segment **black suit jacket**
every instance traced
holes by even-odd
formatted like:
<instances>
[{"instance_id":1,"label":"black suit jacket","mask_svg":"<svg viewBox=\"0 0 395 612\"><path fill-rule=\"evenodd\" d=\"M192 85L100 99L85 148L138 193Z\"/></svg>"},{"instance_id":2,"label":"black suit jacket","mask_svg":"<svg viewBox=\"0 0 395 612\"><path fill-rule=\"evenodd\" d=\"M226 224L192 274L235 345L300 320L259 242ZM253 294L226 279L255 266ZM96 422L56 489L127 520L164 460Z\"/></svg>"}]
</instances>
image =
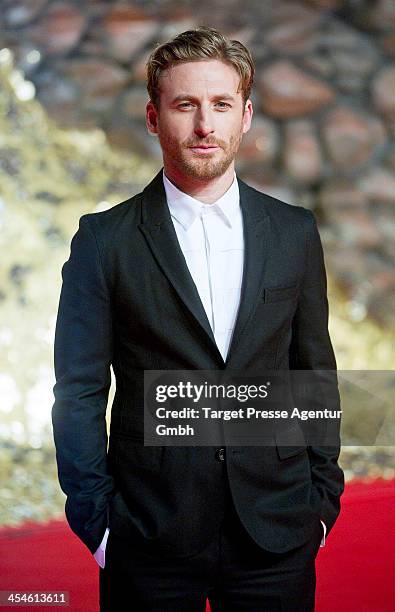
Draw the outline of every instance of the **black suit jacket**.
<instances>
[{"instance_id":1,"label":"black suit jacket","mask_svg":"<svg viewBox=\"0 0 395 612\"><path fill-rule=\"evenodd\" d=\"M206 314L180 248L167 205L161 170L143 192L104 212L83 215L71 245L71 255L62 270L63 280L55 335L55 401L52 412L60 485L67 496L66 515L70 526L93 553L98 548L107 525L118 534L172 556L188 556L207 545L222 520L225 496L222 464L216 460L214 447L143 446L143 370L272 369L337 370L328 330L328 310L325 269L321 243L313 213L302 207L294 207L261 193L238 179L245 238L245 259L240 307L229 352L225 362L218 349ZM273 552L287 551L308 541L320 517L331 530L339 512L344 476L338 464L339 444L324 447L300 446L228 447L226 454L229 482L237 512L249 533L259 545ZM108 450L105 417L112 364L116 380L116 392L112 408ZM334 395L339 409L337 381Z\"/></svg>"}]
</instances>

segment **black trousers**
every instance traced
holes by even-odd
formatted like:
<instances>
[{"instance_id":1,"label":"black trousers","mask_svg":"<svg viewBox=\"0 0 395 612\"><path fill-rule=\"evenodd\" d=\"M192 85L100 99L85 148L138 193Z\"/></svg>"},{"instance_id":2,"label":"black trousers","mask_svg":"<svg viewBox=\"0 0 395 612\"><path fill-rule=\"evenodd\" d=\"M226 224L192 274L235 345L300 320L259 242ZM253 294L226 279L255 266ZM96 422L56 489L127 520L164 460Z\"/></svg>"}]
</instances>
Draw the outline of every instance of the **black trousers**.
<instances>
[{"instance_id":1,"label":"black trousers","mask_svg":"<svg viewBox=\"0 0 395 612\"><path fill-rule=\"evenodd\" d=\"M100 569L100 612L192 612L204 612L207 597L213 612L313 612L314 606L316 577L315 572L315 559L322 535L322 527L318 521L312 539L302 546L286 553L271 553L258 546L242 525L233 504L229 490L227 498L225 515L219 532L206 548L199 553L183 559L166 559L143 552L132 543L110 532L107 543L105 569Z\"/></svg>"}]
</instances>

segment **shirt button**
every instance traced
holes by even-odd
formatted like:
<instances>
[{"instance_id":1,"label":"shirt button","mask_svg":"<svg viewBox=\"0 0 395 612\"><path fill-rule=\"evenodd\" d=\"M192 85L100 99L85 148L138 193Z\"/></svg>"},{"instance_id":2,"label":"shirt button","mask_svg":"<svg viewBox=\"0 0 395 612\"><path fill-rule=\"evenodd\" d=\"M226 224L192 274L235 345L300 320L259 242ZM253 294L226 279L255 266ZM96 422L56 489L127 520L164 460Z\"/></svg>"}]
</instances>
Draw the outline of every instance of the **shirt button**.
<instances>
[{"instance_id":1,"label":"shirt button","mask_svg":"<svg viewBox=\"0 0 395 612\"><path fill-rule=\"evenodd\" d=\"M216 451L215 456L218 461L224 461L225 459L225 449L223 448L221 448Z\"/></svg>"}]
</instances>

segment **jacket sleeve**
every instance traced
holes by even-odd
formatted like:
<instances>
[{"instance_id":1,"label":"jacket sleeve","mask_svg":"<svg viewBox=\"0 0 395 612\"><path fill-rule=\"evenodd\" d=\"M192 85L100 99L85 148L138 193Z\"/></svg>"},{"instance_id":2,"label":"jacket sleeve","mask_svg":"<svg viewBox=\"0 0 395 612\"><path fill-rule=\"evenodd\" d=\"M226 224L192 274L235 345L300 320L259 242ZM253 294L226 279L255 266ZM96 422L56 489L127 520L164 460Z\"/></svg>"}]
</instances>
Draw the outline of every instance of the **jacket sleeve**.
<instances>
[{"instance_id":1,"label":"jacket sleeve","mask_svg":"<svg viewBox=\"0 0 395 612\"><path fill-rule=\"evenodd\" d=\"M308 215L307 243L305 275L301 287L298 304L292 326L292 336L290 354L290 368L298 370L316 370L317 381L323 380L323 384L319 385L325 392L317 395L315 409L328 407L332 410L340 410L340 400L337 377L337 365L328 330L328 315L327 282L322 245L313 213L306 211ZM340 510L340 497L344 489L344 475L338 463L340 448L340 426L330 424L330 445L322 446L310 445L308 451L311 465L312 489L312 505L326 524L328 533L333 526ZM320 400L324 405L319 405Z\"/></svg>"},{"instance_id":2,"label":"jacket sleeve","mask_svg":"<svg viewBox=\"0 0 395 612\"><path fill-rule=\"evenodd\" d=\"M56 384L53 388L55 400L52 410L52 420L60 485L67 497L65 509L68 522L71 528L93 553L98 548L107 527L107 513L108 503L114 489L114 482L107 469L107 434L105 417L111 378L110 366L112 359L112 328L110 298L103 271L98 245L90 223L90 215L83 215L80 220L79 228L72 240L70 256L62 268L62 286L56 325L54 353Z\"/></svg>"}]
</instances>

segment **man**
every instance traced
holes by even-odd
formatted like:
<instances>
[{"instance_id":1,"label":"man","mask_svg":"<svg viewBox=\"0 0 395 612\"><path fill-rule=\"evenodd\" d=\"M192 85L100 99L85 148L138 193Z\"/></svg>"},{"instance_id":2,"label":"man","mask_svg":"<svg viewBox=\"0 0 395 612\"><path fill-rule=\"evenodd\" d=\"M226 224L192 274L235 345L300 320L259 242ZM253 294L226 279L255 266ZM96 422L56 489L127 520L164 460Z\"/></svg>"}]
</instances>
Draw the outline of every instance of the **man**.
<instances>
[{"instance_id":1,"label":"man","mask_svg":"<svg viewBox=\"0 0 395 612\"><path fill-rule=\"evenodd\" d=\"M154 50L148 62L147 128L158 136L163 152L163 168L141 193L107 211L82 216L65 266L55 338L56 383L53 422L60 482L67 496L66 513L70 526L100 562L100 610L204 611L207 596L213 610L284 611L314 610L315 573L314 562L320 543L337 518L344 477L337 462L340 446L217 446L143 446L144 370L246 370L252 366L259 370L337 370L327 326L328 310L323 252L313 213L301 207L290 206L253 189L236 177L233 163L243 135L250 129L253 110L249 97L254 75L252 56L240 42L227 40L216 30L204 27L182 33ZM108 452L105 416L112 364L116 380Z\"/></svg>"}]
</instances>

